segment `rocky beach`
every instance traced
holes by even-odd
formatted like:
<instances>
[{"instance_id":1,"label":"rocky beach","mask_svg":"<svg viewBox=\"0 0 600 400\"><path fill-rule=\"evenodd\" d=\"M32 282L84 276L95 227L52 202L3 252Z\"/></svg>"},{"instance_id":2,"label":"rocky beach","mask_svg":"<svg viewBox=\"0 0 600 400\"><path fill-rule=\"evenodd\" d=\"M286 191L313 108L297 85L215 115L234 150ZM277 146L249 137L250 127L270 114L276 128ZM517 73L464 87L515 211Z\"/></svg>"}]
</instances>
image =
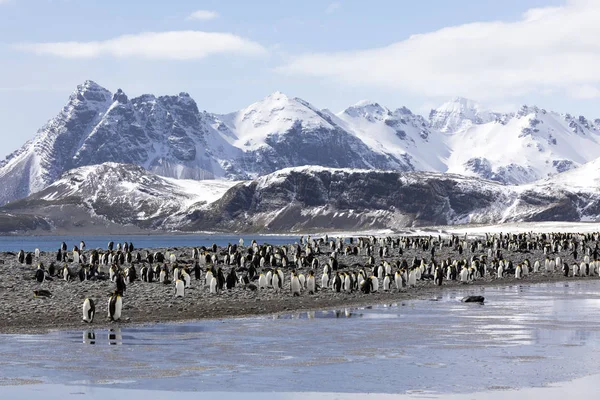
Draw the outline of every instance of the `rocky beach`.
<instances>
[{"instance_id":1,"label":"rocky beach","mask_svg":"<svg viewBox=\"0 0 600 400\"><path fill-rule=\"evenodd\" d=\"M202 269L201 280L195 280L193 275L184 297L175 297L174 283L145 282L141 280L140 269L148 263L132 261L139 279L128 284L124 294L122 318L118 323L108 319L108 299L115 289L115 283L109 280L80 280L77 275L80 265L66 262L73 278L68 281L57 275L40 283L34 279L38 263L47 267L54 262L57 270L65 265L56 261L56 252L41 252L37 260L34 255L30 265L20 263L16 253L6 252L0 254L0 323L0 333L37 333L58 329L80 328L87 326L82 320L82 304L85 298L93 299L96 305L96 317L92 325L99 328L124 325L205 319L215 319L255 315L285 313L318 309L330 309L401 301L417 298L434 298L447 288L472 288L475 295L481 286L500 285L521 285L568 280L598 280L597 273L584 277L565 277L558 266L551 272L546 272L543 267L546 256L541 248L524 252L503 250L503 258L517 265L528 259L532 267L536 260L541 262L540 272L532 272L518 280L512 274L506 274L502 279L490 273L467 283L445 279L440 287L431 280L419 280L414 287L404 287L399 290L393 284L390 291L383 291L381 280L377 292L366 294L359 290L348 292L320 288L312 295L304 288L300 296L292 296L290 288L290 274L292 270L308 276L310 265L299 268L291 262L283 271L285 276L282 291L276 292L273 288L252 290L239 284L235 288L212 295L204 279L206 267L203 262L199 263ZM392 249L387 257L379 257L379 244L373 247L374 265L380 265L384 260L392 264L397 261L420 259L431 260L431 253L420 248L405 248L401 256L398 248ZM192 258L193 248L136 249L132 252L134 261L138 252L142 255L158 252L169 256L174 254L177 265L192 268L196 261ZM487 249L476 250L473 254L467 249L461 255L450 245L437 249L435 256L436 262L448 259L465 260L486 255ZM337 252L339 271L357 270L368 263L367 255L347 255ZM316 282L320 287L323 268L330 258L331 250L328 243L322 243L315 257L320 265L315 271ZM569 265L581 262L582 254L576 261L572 252L566 250L550 257L560 256ZM34 297L34 290L47 289L52 297ZM288 257L292 259L296 244L290 243ZM108 276L108 266L100 265L100 274ZM226 276L232 266L220 264ZM226 254L226 248L218 248L216 254ZM247 252L247 248L240 248L240 252ZM90 254L92 250L85 250L83 254ZM164 264L170 266L168 256Z\"/></svg>"}]
</instances>

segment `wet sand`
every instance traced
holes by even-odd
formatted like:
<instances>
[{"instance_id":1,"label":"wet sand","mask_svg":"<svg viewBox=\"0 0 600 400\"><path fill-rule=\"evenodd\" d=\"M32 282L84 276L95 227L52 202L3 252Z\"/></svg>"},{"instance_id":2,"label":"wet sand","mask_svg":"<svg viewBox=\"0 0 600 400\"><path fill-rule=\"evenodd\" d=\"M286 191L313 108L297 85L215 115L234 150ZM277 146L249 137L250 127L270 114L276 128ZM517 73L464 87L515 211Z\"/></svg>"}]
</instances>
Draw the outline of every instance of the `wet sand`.
<instances>
[{"instance_id":1,"label":"wet sand","mask_svg":"<svg viewBox=\"0 0 600 400\"><path fill-rule=\"evenodd\" d=\"M96 317L92 325L96 328L204 319L215 319L291 312L378 304L420 298L432 298L449 288L472 288L475 295L482 286L501 285L523 285L570 280L598 280L599 276L583 277L565 277L557 270L551 274L541 273L531 274L520 280L510 277L502 278L486 277L467 284L445 280L442 287L435 286L432 281L418 281L416 287L368 294L360 292L338 293L325 289L311 295L304 291L300 297L293 297L290 292L289 283L290 268L284 270L285 278L283 292L277 293L272 289L252 291L237 287L230 291L226 290L218 295L210 294L203 281L195 281L192 274L191 288L186 289L185 298L174 298L174 284L165 285L157 282L146 283L139 280L128 285L123 298L123 310L121 322L110 322L107 316L107 304L109 295L115 288L115 284L109 280L80 282L77 277L70 283L56 277L41 284L33 279L37 263L41 260L47 267L55 258L55 252L41 254L39 260L34 260L33 265L19 264L16 255L0 252L0 260L5 261L0 266L0 333L39 333L60 329L79 329L88 325L82 321L81 305L87 296L96 302ZM505 253L505 258L517 263L528 257L532 264L538 259L543 264L545 256L541 250L529 253ZM415 256L429 259L431 253L413 249L409 249L400 257L395 250L391 256L384 258L390 262L400 259L412 260ZM191 248L151 249L165 253L175 253L179 264L191 263ZM448 257L466 259L474 255L467 251L460 256L448 247L435 256L438 261ZM349 256L339 255L339 263L345 265L364 264L367 256ZM34 298L33 289L47 289L54 295L50 298ZM570 266L574 261L566 251L560 255ZM321 267L328 260L328 254L318 256ZM322 271L320 266L315 275L319 284ZM297 270L307 276L309 268ZM108 268L104 265L100 270L108 273ZM77 270L77 266L70 264L73 271ZM381 259L375 255L376 265ZM138 276L141 265L137 264ZM225 274L230 267L224 267Z\"/></svg>"}]
</instances>

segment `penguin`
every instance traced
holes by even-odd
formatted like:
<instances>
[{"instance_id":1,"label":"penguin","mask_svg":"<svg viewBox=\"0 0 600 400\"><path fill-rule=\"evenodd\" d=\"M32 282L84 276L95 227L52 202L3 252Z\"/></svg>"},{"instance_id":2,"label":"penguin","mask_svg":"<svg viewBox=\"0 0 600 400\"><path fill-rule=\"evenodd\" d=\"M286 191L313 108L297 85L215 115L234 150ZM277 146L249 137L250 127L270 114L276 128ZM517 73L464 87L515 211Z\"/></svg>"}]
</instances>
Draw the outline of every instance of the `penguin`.
<instances>
[{"instance_id":1,"label":"penguin","mask_svg":"<svg viewBox=\"0 0 600 400\"><path fill-rule=\"evenodd\" d=\"M307 279L307 289L309 294L315 294L316 292L316 283L315 279L314 272L312 269L310 272L309 270L309 275Z\"/></svg>"},{"instance_id":2,"label":"penguin","mask_svg":"<svg viewBox=\"0 0 600 400\"><path fill-rule=\"evenodd\" d=\"M184 283L182 280L178 279L175 283L175 296L178 297L184 297L185 284Z\"/></svg>"},{"instance_id":3,"label":"penguin","mask_svg":"<svg viewBox=\"0 0 600 400\"><path fill-rule=\"evenodd\" d=\"M108 305L108 316L111 321L119 321L121 317L122 307L122 296L116 292L109 298Z\"/></svg>"},{"instance_id":4,"label":"penguin","mask_svg":"<svg viewBox=\"0 0 600 400\"><path fill-rule=\"evenodd\" d=\"M302 274L298 274L298 278L300 282L301 288L304 289L306 284L306 279L304 275Z\"/></svg>"},{"instance_id":5,"label":"penguin","mask_svg":"<svg viewBox=\"0 0 600 400\"><path fill-rule=\"evenodd\" d=\"M189 274L185 269L181 269L180 278L183 281L186 288L190 287L191 283L191 278Z\"/></svg>"},{"instance_id":6,"label":"penguin","mask_svg":"<svg viewBox=\"0 0 600 400\"><path fill-rule=\"evenodd\" d=\"M344 290L347 292L352 292L353 288L352 285L352 280L350 276L350 274L345 274L344 281Z\"/></svg>"},{"instance_id":7,"label":"penguin","mask_svg":"<svg viewBox=\"0 0 600 400\"><path fill-rule=\"evenodd\" d=\"M377 292L379 288L379 280L375 275L371 276L371 292Z\"/></svg>"},{"instance_id":8,"label":"penguin","mask_svg":"<svg viewBox=\"0 0 600 400\"><path fill-rule=\"evenodd\" d=\"M228 274L226 278L226 288L229 290L234 289L236 284L237 278L237 274L236 276L235 268L232 268Z\"/></svg>"},{"instance_id":9,"label":"penguin","mask_svg":"<svg viewBox=\"0 0 600 400\"><path fill-rule=\"evenodd\" d=\"M402 275L400 271L397 271L395 274L394 279L396 286L397 290L400 291L403 286L403 282Z\"/></svg>"},{"instance_id":10,"label":"penguin","mask_svg":"<svg viewBox=\"0 0 600 400\"><path fill-rule=\"evenodd\" d=\"M301 292L301 286L300 281L295 271L292 274L290 284L291 292L293 296L300 296Z\"/></svg>"},{"instance_id":11,"label":"penguin","mask_svg":"<svg viewBox=\"0 0 600 400\"><path fill-rule=\"evenodd\" d=\"M279 275L275 273L275 274L272 275L272 285L276 293L278 293L281 289L280 280Z\"/></svg>"},{"instance_id":12,"label":"penguin","mask_svg":"<svg viewBox=\"0 0 600 400\"><path fill-rule=\"evenodd\" d=\"M367 276L361 284L360 289L364 294L368 294L372 292L373 287L372 278Z\"/></svg>"},{"instance_id":13,"label":"penguin","mask_svg":"<svg viewBox=\"0 0 600 400\"><path fill-rule=\"evenodd\" d=\"M387 292L391 290L391 275L387 274L384 279L383 282L383 289L386 293Z\"/></svg>"},{"instance_id":14,"label":"penguin","mask_svg":"<svg viewBox=\"0 0 600 400\"><path fill-rule=\"evenodd\" d=\"M121 296L123 296L124 293L126 289L126 286L125 281L122 275L120 273L118 274L117 275L115 281L116 285L116 289L115 293Z\"/></svg>"},{"instance_id":15,"label":"penguin","mask_svg":"<svg viewBox=\"0 0 600 400\"><path fill-rule=\"evenodd\" d=\"M324 271L321 280L321 288L323 289L327 289L325 288L329 287L329 275L325 269Z\"/></svg>"},{"instance_id":16,"label":"penguin","mask_svg":"<svg viewBox=\"0 0 600 400\"><path fill-rule=\"evenodd\" d=\"M67 266L66 265L63 269L63 277L64 281L65 281L69 282L71 279L70 272Z\"/></svg>"},{"instance_id":17,"label":"penguin","mask_svg":"<svg viewBox=\"0 0 600 400\"><path fill-rule=\"evenodd\" d=\"M271 287L272 285L272 278L273 274L271 270L270 270L268 271L267 271L266 275L267 287Z\"/></svg>"},{"instance_id":18,"label":"penguin","mask_svg":"<svg viewBox=\"0 0 600 400\"><path fill-rule=\"evenodd\" d=\"M40 251L39 248L36 248L34 252L35 258L38 259L39 259L40 255Z\"/></svg>"},{"instance_id":19,"label":"penguin","mask_svg":"<svg viewBox=\"0 0 600 400\"><path fill-rule=\"evenodd\" d=\"M268 285L267 281L267 277L262 273L259 275L258 284L259 289L267 289Z\"/></svg>"},{"instance_id":20,"label":"penguin","mask_svg":"<svg viewBox=\"0 0 600 400\"><path fill-rule=\"evenodd\" d=\"M23 250L20 250L17 254L17 258L19 263L23 264L25 259L25 254Z\"/></svg>"},{"instance_id":21,"label":"penguin","mask_svg":"<svg viewBox=\"0 0 600 400\"><path fill-rule=\"evenodd\" d=\"M201 273L202 271L198 261L196 261L194 265L194 275L196 280L201 280Z\"/></svg>"},{"instance_id":22,"label":"penguin","mask_svg":"<svg viewBox=\"0 0 600 400\"><path fill-rule=\"evenodd\" d=\"M36 271L35 278L39 283L43 283L45 279L45 273L41 265L39 265L37 270Z\"/></svg>"},{"instance_id":23,"label":"penguin","mask_svg":"<svg viewBox=\"0 0 600 400\"><path fill-rule=\"evenodd\" d=\"M339 274L339 272L336 272L336 274L334 278L333 287L335 292L341 292L342 282L342 280Z\"/></svg>"},{"instance_id":24,"label":"penguin","mask_svg":"<svg viewBox=\"0 0 600 400\"><path fill-rule=\"evenodd\" d=\"M148 282L148 268L147 266L143 266L140 271L141 276L142 278L142 282Z\"/></svg>"},{"instance_id":25,"label":"penguin","mask_svg":"<svg viewBox=\"0 0 600 400\"><path fill-rule=\"evenodd\" d=\"M411 269L408 276L408 284L411 288L412 287L416 286L417 277L416 276L416 270L415 268L411 268Z\"/></svg>"},{"instance_id":26,"label":"penguin","mask_svg":"<svg viewBox=\"0 0 600 400\"><path fill-rule=\"evenodd\" d=\"M515 270L515 278L518 279L522 279L523 276L521 264L518 264Z\"/></svg>"},{"instance_id":27,"label":"penguin","mask_svg":"<svg viewBox=\"0 0 600 400\"><path fill-rule=\"evenodd\" d=\"M434 282L437 286L441 286L443 282L444 275L441 266L438 266L435 271L434 275Z\"/></svg>"},{"instance_id":28,"label":"penguin","mask_svg":"<svg viewBox=\"0 0 600 400\"><path fill-rule=\"evenodd\" d=\"M284 283L284 274L282 270L278 268L276 271L279 277L279 282L280 288L282 288Z\"/></svg>"},{"instance_id":29,"label":"penguin","mask_svg":"<svg viewBox=\"0 0 600 400\"><path fill-rule=\"evenodd\" d=\"M218 287L217 278L213 276L210 281L210 293L213 294L218 294Z\"/></svg>"},{"instance_id":30,"label":"penguin","mask_svg":"<svg viewBox=\"0 0 600 400\"><path fill-rule=\"evenodd\" d=\"M92 323L95 313L95 305L93 300L89 298L86 298L83 303L82 309L83 313L83 321L87 323Z\"/></svg>"}]
</instances>

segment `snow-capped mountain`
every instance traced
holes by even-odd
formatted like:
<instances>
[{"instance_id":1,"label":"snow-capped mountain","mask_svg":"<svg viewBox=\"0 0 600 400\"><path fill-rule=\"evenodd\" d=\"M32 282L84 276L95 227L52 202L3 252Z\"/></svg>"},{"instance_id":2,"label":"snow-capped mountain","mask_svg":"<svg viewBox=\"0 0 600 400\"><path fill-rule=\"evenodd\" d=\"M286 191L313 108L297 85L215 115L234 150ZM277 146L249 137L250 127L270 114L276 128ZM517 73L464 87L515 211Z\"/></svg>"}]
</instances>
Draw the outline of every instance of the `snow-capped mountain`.
<instances>
[{"instance_id":1,"label":"snow-capped mountain","mask_svg":"<svg viewBox=\"0 0 600 400\"><path fill-rule=\"evenodd\" d=\"M0 162L0 206L42 190L56 181L66 172L74 168L111 162L136 165L163 177L194 180L213 179L245 180L262 176L286 168L308 165L336 168L375 169L407 172L414 171L450 173L482 178L506 184L526 184L572 169L600 157L600 121L551 112L535 107L524 107L514 113L501 114L490 111L472 101L456 98L431 112L429 120L403 107L393 111L375 102L363 101L337 114L317 108L305 101L276 92L238 112L222 115L202 111L187 93L171 96L144 95L130 99L121 89L113 93L88 80L73 92L63 110L40 130L35 138Z\"/></svg>"},{"instance_id":2,"label":"snow-capped mountain","mask_svg":"<svg viewBox=\"0 0 600 400\"><path fill-rule=\"evenodd\" d=\"M68 103L59 114L41 129L35 138L10 155L0 165L0 204L21 198L41 190L56 181L65 172L76 167L112 162L135 164L167 177L194 179L203 179L219 177L236 177L236 171L232 170L226 162L217 157L221 154L231 154L238 150L221 141L210 140L212 116L199 111L194 101L186 94L158 97L146 95L130 100L120 89L114 94L91 81L87 81L70 96Z\"/></svg>"},{"instance_id":3,"label":"snow-capped mountain","mask_svg":"<svg viewBox=\"0 0 600 400\"><path fill-rule=\"evenodd\" d=\"M476 176L509 184L521 184L530 182L572 169L600 157L600 133L598 121L590 121L582 117L574 117L568 114L560 114L533 107L523 106L516 114L507 116L503 119L478 125L473 125L466 129L456 132L446 137L452 152L447 161L447 172Z\"/></svg>"},{"instance_id":4,"label":"snow-capped mountain","mask_svg":"<svg viewBox=\"0 0 600 400\"><path fill-rule=\"evenodd\" d=\"M363 101L331 117L337 124L353 134L372 149L395 159L403 161L407 166L400 170L409 171L442 171L446 169L444 160L449 156L449 150L444 137L431 129L428 122L423 117L413 114L408 108L402 108L392 111L374 102Z\"/></svg>"},{"instance_id":5,"label":"snow-capped mountain","mask_svg":"<svg viewBox=\"0 0 600 400\"><path fill-rule=\"evenodd\" d=\"M411 170L410 166L406 165L403 161L374 150L364 142L341 127L329 113L319 110L304 100L297 98L290 98L280 92L276 92L240 111L217 117L223 122L218 130L231 145L242 150L244 155L239 159L230 161L252 176L258 176L284 168L302 165L320 165L328 167L373 168Z\"/></svg>"},{"instance_id":6,"label":"snow-capped mountain","mask_svg":"<svg viewBox=\"0 0 600 400\"><path fill-rule=\"evenodd\" d=\"M493 113L474 101L460 97L456 97L432 111L429 116L430 124L431 128L444 133L452 133L465 130L474 125L478 125L491 122L502 117L500 113Z\"/></svg>"},{"instance_id":7,"label":"snow-capped mountain","mask_svg":"<svg viewBox=\"0 0 600 400\"><path fill-rule=\"evenodd\" d=\"M580 180L590 171L594 171L593 185L598 180L600 160L583 167L589 171L578 174L578 170L569 171L554 177L527 185L510 186L474 177L437 173L326 168L311 166L288 168L248 181L240 182L208 180L192 181L160 177L138 166L111 163L74 169L42 191L0 208L0 221L10 214L12 220L21 221L22 229L60 229L120 226L126 229L242 232L279 232L339 230L401 229L407 227L477 223L485 224L526 221L587 221L600 219L600 191ZM575 188L567 184L571 180L579 182Z\"/></svg>"},{"instance_id":8,"label":"snow-capped mountain","mask_svg":"<svg viewBox=\"0 0 600 400\"><path fill-rule=\"evenodd\" d=\"M24 199L13 202L4 207L3 211L29 215L34 214L48 219L51 226L65 228L76 225L88 225L103 226L107 224L130 225L145 229L163 228L169 219L176 219L178 214L186 211L190 208L200 210L222 197L225 192L238 182L227 180L193 180L166 178L151 173L141 167L129 164L109 163L80 167L67 172L59 179L44 189Z\"/></svg>"}]
</instances>

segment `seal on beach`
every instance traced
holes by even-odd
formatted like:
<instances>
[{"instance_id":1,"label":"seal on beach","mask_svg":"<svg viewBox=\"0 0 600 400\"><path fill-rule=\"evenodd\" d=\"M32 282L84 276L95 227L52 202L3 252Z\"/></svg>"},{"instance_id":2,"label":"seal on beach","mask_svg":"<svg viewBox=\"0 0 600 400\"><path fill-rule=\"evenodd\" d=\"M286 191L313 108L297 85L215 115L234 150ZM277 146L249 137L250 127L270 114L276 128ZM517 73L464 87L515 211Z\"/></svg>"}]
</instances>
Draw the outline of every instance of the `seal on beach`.
<instances>
[{"instance_id":1,"label":"seal on beach","mask_svg":"<svg viewBox=\"0 0 600 400\"><path fill-rule=\"evenodd\" d=\"M112 321L119 321L121 317L122 307L123 303L122 302L122 296L115 291L109 299L108 304L108 318Z\"/></svg>"},{"instance_id":2,"label":"seal on beach","mask_svg":"<svg viewBox=\"0 0 600 400\"><path fill-rule=\"evenodd\" d=\"M486 299L482 296L468 296L461 299L461 302L468 303L478 303L483 304L485 300Z\"/></svg>"},{"instance_id":3,"label":"seal on beach","mask_svg":"<svg viewBox=\"0 0 600 400\"><path fill-rule=\"evenodd\" d=\"M50 291L43 289L39 289L41 290L35 290L33 291L34 295L34 297L38 298L39 297L43 297L47 298L52 297L52 293Z\"/></svg>"},{"instance_id":4,"label":"seal on beach","mask_svg":"<svg viewBox=\"0 0 600 400\"><path fill-rule=\"evenodd\" d=\"M87 323L92 323L95 313L95 305L93 300L89 298L86 298L83 303L82 309L83 313L83 321Z\"/></svg>"}]
</instances>

